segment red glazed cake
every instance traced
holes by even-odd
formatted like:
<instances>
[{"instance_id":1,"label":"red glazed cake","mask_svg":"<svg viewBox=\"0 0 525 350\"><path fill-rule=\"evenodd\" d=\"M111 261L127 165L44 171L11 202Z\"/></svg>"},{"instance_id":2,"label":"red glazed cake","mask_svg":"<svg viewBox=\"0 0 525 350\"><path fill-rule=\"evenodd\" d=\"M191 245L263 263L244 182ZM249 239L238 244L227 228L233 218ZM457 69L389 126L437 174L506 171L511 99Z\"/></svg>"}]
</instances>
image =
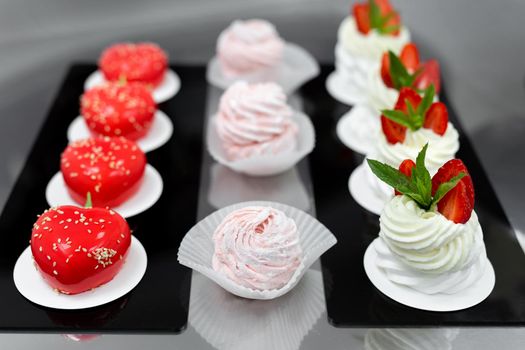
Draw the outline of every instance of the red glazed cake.
<instances>
[{"instance_id":1,"label":"red glazed cake","mask_svg":"<svg viewBox=\"0 0 525 350\"><path fill-rule=\"evenodd\" d=\"M60 206L45 211L34 224L31 237L31 250L37 268L47 283L56 290L65 294L78 294L92 289L111 281L122 268L131 243L131 233L126 220L117 213L111 210L100 208L85 208L73 206Z\"/></svg>"},{"instance_id":2,"label":"red glazed cake","mask_svg":"<svg viewBox=\"0 0 525 350\"><path fill-rule=\"evenodd\" d=\"M146 163L146 156L133 141L124 138L99 137L72 142L61 155L61 171L68 190L73 199L80 204L85 202L87 192L91 193L94 207L116 207L125 201L137 191L141 184L144 174Z\"/></svg>"},{"instance_id":3,"label":"red glazed cake","mask_svg":"<svg viewBox=\"0 0 525 350\"><path fill-rule=\"evenodd\" d=\"M123 136L132 140L136 140L146 135L152 125L154 116L156 109L156 104L152 97L150 91L145 85L138 83L121 84L113 82L92 88L82 95L81 100L81 113L88 127L92 133L96 135L113 136Z\"/></svg>"},{"instance_id":4,"label":"red glazed cake","mask_svg":"<svg viewBox=\"0 0 525 350\"><path fill-rule=\"evenodd\" d=\"M163 79L168 66L168 59L167 55L158 45L151 43L117 43L104 50L99 61L99 66L106 80L112 81L125 80L129 82L141 82L155 87L161 83Z\"/></svg>"}]
</instances>

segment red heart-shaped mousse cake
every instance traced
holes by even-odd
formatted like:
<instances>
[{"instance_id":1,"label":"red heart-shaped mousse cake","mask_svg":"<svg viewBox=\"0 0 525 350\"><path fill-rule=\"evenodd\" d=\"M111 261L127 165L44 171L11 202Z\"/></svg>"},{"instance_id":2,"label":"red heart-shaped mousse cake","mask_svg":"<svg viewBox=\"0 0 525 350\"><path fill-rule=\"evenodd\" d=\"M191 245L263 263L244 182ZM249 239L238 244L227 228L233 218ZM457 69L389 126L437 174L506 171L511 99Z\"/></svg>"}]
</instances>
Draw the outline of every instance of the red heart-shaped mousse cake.
<instances>
[{"instance_id":1,"label":"red heart-shaped mousse cake","mask_svg":"<svg viewBox=\"0 0 525 350\"><path fill-rule=\"evenodd\" d=\"M91 132L97 135L114 136L122 136L132 140L136 140L144 136L150 129L157 107L149 89L144 84L136 83L121 84L113 82L92 88L82 95L81 100L81 113L87 125Z\"/></svg>"},{"instance_id":2,"label":"red heart-shaped mousse cake","mask_svg":"<svg viewBox=\"0 0 525 350\"><path fill-rule=\"evenodd\" d=\"M159 85L162 81L168 65L168 59L166 54L158 45L151 43L119 43L111 46L104 50L99 61L99 66L104 75L106 80L112 81L125 80L129 82L140 82L155 86Z\"/></svg>"},{"instance_id":3,"label":"red heart-shaped mousse cake","mask_svg":"<svg viewBox=\"0 0 525 350\"><path fill-rule=\"evenodd\" d=\"M131 235L129 227L125 219L117 213L109 209L97 208L85 208L73 206L62 206L48 209L41 215L33 226L31 241L31 251L37 267L45 280L55 289L65 294L76 294L93 289L112 280L123 266L131 241Z\"/></svg>"},{"instance_id":4,"label":"red heart-shaped mousse cake","mask_svg":"<svg viewBox=\"0 0 525 350\"><path fill-rule=\"evenodd\" d=\"M92 195L93 207L115 207L122 203L137 191L142 182L146 164L146 158L144 153L133 141L120 137L98 137L76 141L68 145L61 157L61 171L68 190L73 199L80 204L84 202L88 192Z\"/></svg>"}]
</instances>

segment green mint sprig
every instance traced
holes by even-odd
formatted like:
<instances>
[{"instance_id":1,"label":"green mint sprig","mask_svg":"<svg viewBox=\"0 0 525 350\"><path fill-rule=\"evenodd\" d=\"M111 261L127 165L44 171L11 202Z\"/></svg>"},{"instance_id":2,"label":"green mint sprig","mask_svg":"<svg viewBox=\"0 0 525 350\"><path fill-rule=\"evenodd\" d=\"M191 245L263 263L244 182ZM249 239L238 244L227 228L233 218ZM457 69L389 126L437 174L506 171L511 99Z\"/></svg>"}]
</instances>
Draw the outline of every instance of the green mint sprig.
<instances>
[{"instance_id":1,"label":"green mint sprig","mask_svg":"<svg viewBox=\"0 0 525 350\"><path fill-rule=\"evenodd\" d=\"M381 110L382 115L395 122L408 128L413 131L420 129L423 125L425 120L425 116L433 102L435 91L434 86L431 84L424 92L424 96L421 102L417 107L413 106L409 100L407 99L404 101L407 107L407 113L400 110Z\"/></svg>"},{"instance_id":2,"label":"green mint sprig","mask_svg":"<svg viewBox=\"0 0 525 350\"><path fill-rule=\"evenodd\" d=\"M404 65L401 60L396 54L389 50L390 70L390 74L392 81L393 87L399 91L402 87L411 87L414 83L417 78L422 72L423 68L419 68L412 74L410 74Z\"/></svg>"},{"instance_id":3,"label":"green mint sprig","mask_svg":"<svg viewBox=\"0 0 525 350\"><path fill-rule=\"evenodd\" d=\"M409 197L417 203L419 207L425 210L430 210L436 204L452 189L453 189L466 174L463 171L451 179L447 182L440 184L433 196L432 193L432 181L429 173L424 164L428 144L427 143L419 153L416 159L416 165L412 170L411 177L407 176L397 169L376 160L366 159L373 173L384 182L391 186L399 192Z\"/></svg>"},{"instance_id":4,"label":"green mint sprig","mask_svg":"<svg viewBox=\"0 0 525 350\"><path fill-rule=\"evenodd\" d=\"M390 34L400 29L400 25L393 25L387 26L388 21L390 21L396 12L392 11L385 15L382 15L379 7L374 0L369 0L369 11L370 25L371 29L376 29L379 34L386 35Z\"/></svg>"}]
</instances>

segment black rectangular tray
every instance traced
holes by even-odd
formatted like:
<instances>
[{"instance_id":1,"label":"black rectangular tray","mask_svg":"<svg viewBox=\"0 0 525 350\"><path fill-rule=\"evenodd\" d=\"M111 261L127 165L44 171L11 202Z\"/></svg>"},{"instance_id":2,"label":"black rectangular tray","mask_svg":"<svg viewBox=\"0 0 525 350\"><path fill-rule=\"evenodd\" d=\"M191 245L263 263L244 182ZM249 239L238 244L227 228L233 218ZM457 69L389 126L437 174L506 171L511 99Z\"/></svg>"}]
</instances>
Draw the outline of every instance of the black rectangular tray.
<instances>
[{"instance_id":1,"label":"black rectangular tray","mask_svg":"<svg viewBox=\"0 0 525 350\"><path fill-rule=\"evenodd\" d=\"M17 258L28 245L32 225L38 214L48 207L45 197L45 189L49 180L59 169L60 154L67 145L66 131L71 121L79 115L79 98L83 91L83 84L88 75L97 69L93 64L79 64L71 67L35 142L24 167L11 193L0 218L0 246L3 252L0 258L0 331L37 331L128 332L179 332L185 328L187 321L191 275L191 271L177 263L177 250L184 235L196 222L205 98L207 86L203 68L174 66L174 70L180 75L183 87L175 97L159 106L173 121L174 132L169 142L160 148L147 154L148 162L159 171L164 181L163 195L152 208L128 220L133 233L143 243L148 255L148 266L145 276L136 288L125 296L107 305L86 310L72 311L53 310L33 304L20 295L16 289L12 277L13 268Z\"/></svg>"},{"instance_id":2,"label":"black rectangular tray","mask_svg":"<svg viewBox=\"0 0 525 350\"><path fill-rule=\"evenodd\" d=\"M314 195L318 219L328 227L338 239L338 243L321 258L328 316L330 324L340 327L440 326L525 326L525 255L520 246L496 195L454 111L448 103L445 94L440 99L448 105L450 119L460 133L460 149L456 156L465 162L474 181L476 196L476 210L482 227L488 256L494 267L496 275L496 285L490 296L480 304L466 310L454 312L427 312L404 306L390 299L377 290L368 279L363 268L363 256L368 245L377 237L379 230L378 216L370 213L360 207L349 194L347 183L352 170L362 163L363 157L346 148L337 138L335 131L337 121L350 108L339 103L329 96L324 86L327 74L332 71L333 67L323 67L322 75L302 88L302 95L305 101L305 113L311 117L316 129L316 147L310 157L311 170L314 188Z\"/></svg>"}]
</instances>

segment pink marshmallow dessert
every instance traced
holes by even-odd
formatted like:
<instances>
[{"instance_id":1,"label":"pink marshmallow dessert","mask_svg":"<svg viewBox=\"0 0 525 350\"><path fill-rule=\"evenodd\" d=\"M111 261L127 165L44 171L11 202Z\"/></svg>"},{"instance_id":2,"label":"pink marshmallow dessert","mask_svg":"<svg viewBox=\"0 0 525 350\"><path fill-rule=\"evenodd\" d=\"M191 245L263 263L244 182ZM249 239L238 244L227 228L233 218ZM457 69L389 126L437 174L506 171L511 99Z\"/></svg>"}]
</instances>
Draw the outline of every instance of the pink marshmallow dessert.
<instances>
[{"instance_id":1,"label":"pink marshmallow dessert","mask_svg":"<svg viewBox=\"0 0 525 350\"><path fill-rule=\"evenodd\" d=\"M260 70L275 67L281 62L285 43L279 36L274 26L269 22L259 19L244 20L246 21L238 20L235 21L220 34L217 44L217 55L222 69L225 76L230 77L238 77L245 74L249 74Z\"/></svg>"},{"instance_id":2,"label":"pink marshmallow dessert","mask_svg":"<svg viewBox=\"0 0 525 350\"><path fill-rule=\"evenodd\" d=\"M301 263L303 254L300 244L298 231L295 221L287 216L281 211L271 207L251 206L235 210L225 217L216 229L212 237L215 249L212 261L212 266L215 271L223 274L236 283L250 289L261 290L270 290L282 288L288 283Z\"/></svg>"},{"instance_id":3,"label":"pink marshmallow dessert","mask_svg":"<svg viewBox=\"0 0 525 350\"><path fill-rule=\"evenodd\" d=\"M249 84L245 82L238 82L228 88L221 98L216 121L217 132L228 160L232 161L250 158L255 156L272 155L289 152L296 150L297 142L298 126L292 119L293 111L287 103L287 98L280 86L274 83L267 83Z\"/></svg>"}]
</instances>

